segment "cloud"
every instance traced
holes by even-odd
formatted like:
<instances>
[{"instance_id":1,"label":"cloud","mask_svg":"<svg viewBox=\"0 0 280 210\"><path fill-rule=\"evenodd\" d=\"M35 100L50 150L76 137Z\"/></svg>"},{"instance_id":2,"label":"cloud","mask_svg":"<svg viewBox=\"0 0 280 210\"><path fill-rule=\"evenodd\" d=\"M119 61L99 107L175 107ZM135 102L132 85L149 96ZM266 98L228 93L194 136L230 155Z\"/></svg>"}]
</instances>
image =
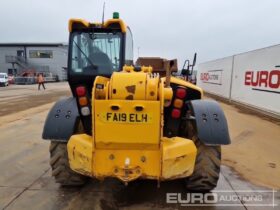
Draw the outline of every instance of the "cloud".
<instances>
[{"instance_id":1,"label":"cloud","mask_svg":"<svg viewBox=\"0 0 280 210\"><path fill-rule=\"evenodd\" d=\"M174 1L166 0L157 1L143 0L110 0L106 0L106 8L105 17L109 19L114 11L119 11L121 16L131 28L134 34L135 48L135 53L137 56L137 48L140 47L140 56L158 56L170 58L178 58L181 65L184 59L192 57L194 52L198 52L198 62L209 60L231 55L237 53L279 43L279 26L280 18L278 9L280 5L280 1L268 0L264 1L252 0L198 0L194 1L188 0L178 0ZM68 0L50 0L46 1L38 0L27 0L23 1L13 0L1 1L0 10L1 17L0 22L1 29L0 42L67 42L68 38L67 24L69 19L73 17L83 18L92 21L101 21L103 1L99 0L84 0L80 1Z\"/></svg>"}]
</instances>

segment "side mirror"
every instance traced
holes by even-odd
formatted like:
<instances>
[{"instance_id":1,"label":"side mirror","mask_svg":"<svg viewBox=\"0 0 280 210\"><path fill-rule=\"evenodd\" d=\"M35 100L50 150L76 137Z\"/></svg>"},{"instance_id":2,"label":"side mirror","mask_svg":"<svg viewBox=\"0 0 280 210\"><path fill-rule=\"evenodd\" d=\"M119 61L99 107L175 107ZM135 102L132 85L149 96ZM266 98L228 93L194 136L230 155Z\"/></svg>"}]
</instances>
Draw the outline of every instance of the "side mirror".
<instances>
[{"instance_id":1,"label":"side mirror","mask_svg":"<svg viewBox=\"0 0 280 210\"><path fill-rule=\"evenodd\" d=\"M190 62L189 60L185 60L182 71L181 70L181 75L186 76L187 76L187 78L193 74L193 69L196 64L197 54L196 52L194 55L194 56L192 64L190 66ZM185 67L187 63L187 68L185 68Z\"/></svg>"},{"instance_id":2,"label":"side mirror","mask_svg":"<svg viewBox=\"0 0 280 210\"><path fill-rule=\"evenodd\" d=\"M197 54L196 52L194 55L192 66L191 64L190 68L191 67L189 75L190 76L194 75L193 74L193 69L196 64Z\"/></svg>"},{"instance_id":3,"label":"side mirror","mask_svg":"<svg viewBox=\"0 0 280 210\"><path fill-rule=\"evenodd\" d=\"M190 63L189 60L185 60L184 64L182 69L182 72L183 72L183 70L188 70L190 66ZM187 63L187 68L184 67L186 66ZM182 74L183 74L183 73Z\"/></svg>"}]
</instances>

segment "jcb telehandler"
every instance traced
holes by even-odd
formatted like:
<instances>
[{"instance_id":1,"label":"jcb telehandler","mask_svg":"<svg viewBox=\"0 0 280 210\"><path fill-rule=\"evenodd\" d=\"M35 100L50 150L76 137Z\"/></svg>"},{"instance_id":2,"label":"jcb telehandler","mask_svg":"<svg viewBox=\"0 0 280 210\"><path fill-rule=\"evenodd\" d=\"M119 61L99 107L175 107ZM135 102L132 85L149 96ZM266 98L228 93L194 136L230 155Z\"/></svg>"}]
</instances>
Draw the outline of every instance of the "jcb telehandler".
<instances>
[{"instance_id":1,"label":"jcb telehandler","mask_svg":"<svg viewBox=\"0 0 280 210\"><path fill-rule=\"evenodd\" d=\"M50 163L53 175L58 183L62 185L81 185L85 183L87 177L102 179L109 177L114 177L126 183L138 179L152 179L160 181L184 178L188 190L209 191L216 187L219 176L221 159L221 145L230 143L227 124L224 114L217 102L208 100L202 100L203 92L200 88L186 81L170 76L170 72L164 77L160 78L158 74L153 73L151 66L133 67L133 43L131 31L119 17L118 13L114 13L113 18L101 23L92 23L79 19L70 19L69 24L70 37L69 42L68 71L68 80L73 96L58 101L52 108L47 117L43 132L43 139L50 140Z\"/></svg>"}]
</instances>

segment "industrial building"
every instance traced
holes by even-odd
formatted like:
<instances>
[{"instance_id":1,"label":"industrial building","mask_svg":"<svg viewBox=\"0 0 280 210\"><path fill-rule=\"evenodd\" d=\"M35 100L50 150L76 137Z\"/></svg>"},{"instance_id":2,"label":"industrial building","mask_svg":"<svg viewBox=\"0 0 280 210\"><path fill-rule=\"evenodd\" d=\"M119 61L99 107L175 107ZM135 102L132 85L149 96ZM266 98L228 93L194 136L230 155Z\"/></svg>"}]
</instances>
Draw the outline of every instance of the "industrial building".
<instances>
[{"instance_id":1,"label":"industrial building","mask_svg":"<svg viewBox=\"0 0 280 210\"><path fill-rule=\"evenodd\" d=\"M68 45L61 43L0 43L0 72L8 73L10 75L19 76L23 76L26 74L33 74L44 73L45 76L55 77L59 80L62 81L67 79L67 73L66 69L67 67L67 63Z\"/></svg>"}]
</instances>

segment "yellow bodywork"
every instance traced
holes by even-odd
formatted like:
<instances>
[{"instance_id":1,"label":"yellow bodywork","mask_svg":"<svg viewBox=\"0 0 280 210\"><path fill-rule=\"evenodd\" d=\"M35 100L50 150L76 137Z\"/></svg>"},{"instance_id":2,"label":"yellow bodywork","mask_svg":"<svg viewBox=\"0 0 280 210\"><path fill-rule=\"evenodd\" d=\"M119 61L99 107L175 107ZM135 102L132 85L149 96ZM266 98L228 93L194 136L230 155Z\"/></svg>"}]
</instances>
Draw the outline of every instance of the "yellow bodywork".
<instances>
[{"instance_id":1,"label":"yellow bodywork","mask_svg":"<svg viewBox=\"0 0 280 210\"><path fill-rule=\"evenodd\" d=\"M106 177L115 177L125 182L128 182L136 179L140 177L142 178L160 180L168 180L186 177L192 174L197 151L193 141L177 137L171 138L162 138L158 149L101 149L95 148L91 138L93 137L83 134L73 135L68 142L68 156L71 169L81 174L102 179Z\"/></svg>"},{"instance_id":2,"label":"yellow bodywork","mask_svg":"<svg viewBox=\"0 0 280 210\"><path fill-rule=\"evenodd\" d=\"M180 178L190 176L193 171L197 152L196 147L192 140L178 137L168 138L163 136L164 116L164 106L172 100L173 93L171 87L164 87L164 79L160 79L158 75L151 73L150 67L142 67L141 72L135 72L132 67L124 67L124 71L120 72L115 72L110 78L100 77L96 77L93 87L92 94L92 137L84 134L73 135L68 142L68 155L71 169L81 174L102 179L108 177L116 177L125 182L129 182L138 178L143 178L161 180Z\"/></svg>"},{"instance_id":3,"label":"yellow bodywork","mask_svg":"<svg viewBox=\"0 0 280 210\"><path fill-rule=\"evenodd\" d=\"M104 24L98 23L91 23L85 20L81 19L70 19L68 24L68 28L69 32L71 32L76 28L89 28L93 25L105 28L109 28L110 26L114 24L118 24L122 32L125 33L127 29L126 25L123 20L119 19L111 19L107 20Z\"/></svg>"},{"instance_id":4,"label":"yellow bodywork","mask_svg":"<svg viewBox=\"0 0 280 210\"><path fill-rule=\"evenodd\" d=\"M190 88L199 92L200 92L201 96L202 99L203 96L203 90L199 87L187 81L183 80L179 78L173 77L171 77L171 83L173 83L183 86ZM161 78L164 80L165 82L165 78Z\"/></svg>"},{"instance_id":5,"label":"yellow bodywork","mask_svg":"<svg viewBox=\"0 0 280 210\"><path fill-rule=\"evenodd\" d=\"M158 101L146 102L148 101L137 101L115 100L99 100L95 102L94 110L95 120L94 128L95 144L96 148L105 149L138 149L158 149L160 134L160 105ZM135 106L144 107L145 113L140 113L135 110ZM115 111L110 108L115 105L120 109Z\"/></svg>"}]
</instances>

